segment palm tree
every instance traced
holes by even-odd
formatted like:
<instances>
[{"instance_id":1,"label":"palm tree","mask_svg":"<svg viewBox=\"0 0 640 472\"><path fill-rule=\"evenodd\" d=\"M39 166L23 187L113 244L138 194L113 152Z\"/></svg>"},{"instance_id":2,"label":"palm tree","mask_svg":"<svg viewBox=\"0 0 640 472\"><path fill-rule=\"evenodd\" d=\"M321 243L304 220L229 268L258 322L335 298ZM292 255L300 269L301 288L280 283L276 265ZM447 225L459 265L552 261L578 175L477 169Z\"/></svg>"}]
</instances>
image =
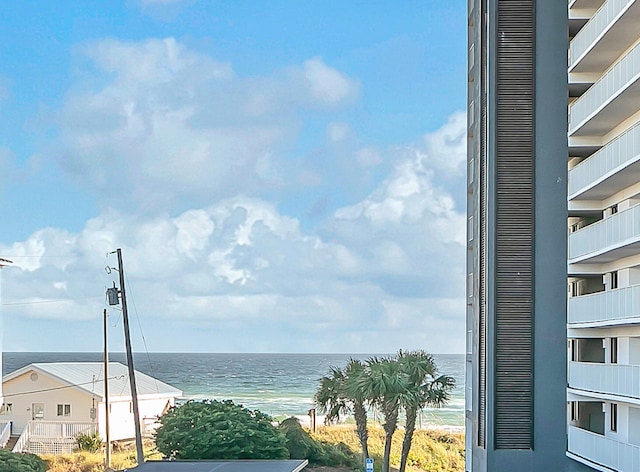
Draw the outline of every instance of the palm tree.
<instances>
[{"instance_id":1,"label":"palm tree","mask_svg":"<svg viewBox=\"0 0 640 472\"><path fill-rule=\"evenodd\" d=\"M366 403L367 399L363 392L359 387L361 379L366 375L364 365L359 360L351 359L344 369L345 379L345 392L351 403L356 424L357 435L360 441L363 457L363 463L369 457L368 446L367 411Z\"/></svg>"},{"instance_id":2,"label":"palm tree","mask_svg":"<svg viewBox=\"0 0 640 472\"><path fill-rule=\"evenodd\" d=\"M319 411L324 414L326 413L325 424L328 424L334 421L339 420L341 415L348 414L349 409L344 392L344 387L345 377L343 372L338 368L334 367L330 367L330 375L324 376L320 379L320 384L315 394L314 399Z\"/></svg>"},{"instance_id":3,"label":"palm tree","mask_svg":"<svg viewBox=\"0 0 640 472\"><path fill-rule=\"evenodd\" d=\"M373 404L379 407L384 417L383 428L385 432L385 440L382 467L382 472L389 472L389 465L392 439L397 427L400 407L407 392L408 382L408 375L400 369L400 364L392 357L374 358L367 359L367 373L359 379L360 387L364 395Z\"/></svg>"},{"instance_id":4,"label":"palm tree","mask_svg":"<svg viewBox=\"0 0 640 472\"><path fill-rule=\"evenodd\" d=\"M432 356L421 350L408 352L399 351L397 358L401 370L408 376L409 382L407 393L402 396L402 403L406 413L405 434L403 440L399 472L405 472L409 453L415 428L417 413L426 406L440 407L447 403L450 397L450 393L456 383L451 376L437 375L437 368Z\"/></svg>"},{"instance_id":5,"label":"palm tree","mask_svg":"<svg viewBox=\"0 0 640 472\"><path fill-rule=\"evenodd\" d=\"M361 446L364 461L369 456L368 449L368 439L366 399L360 387L360 379L365 373L364 365L359 360L351 359L344 369L330 367L330 374L322 378L314 398L316 404L321 413L326 413L325 422L327 424L339 419L341 415L345 415L353 412L356 425L356 430Z\"/></svg>"}]
</instances>

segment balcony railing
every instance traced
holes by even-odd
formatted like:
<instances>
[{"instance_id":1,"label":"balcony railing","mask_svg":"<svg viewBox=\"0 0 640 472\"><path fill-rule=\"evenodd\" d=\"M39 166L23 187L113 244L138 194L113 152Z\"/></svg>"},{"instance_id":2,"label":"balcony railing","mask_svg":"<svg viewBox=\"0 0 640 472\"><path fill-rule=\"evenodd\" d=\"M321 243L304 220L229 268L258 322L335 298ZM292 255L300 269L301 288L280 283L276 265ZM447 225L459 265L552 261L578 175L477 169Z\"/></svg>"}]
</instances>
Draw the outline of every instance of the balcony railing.
<instances>
[{"instance_id":1,"label":"balcony railing","mask_svg":"<svg viewBox=\"0 0 640 472\"><path fill-rule=\"evenodd\" d=\"M569 362L568 378L569 386L576 389L592 392L636 398L640 396L640 366L636 365L606 364L600 363L578 362Z\"/></svg>"},{"instance_id":2,"label":"balcony railing","mask_svg":"<svg viewBox=\"0 0 640 472\"><path fill-rule=\"evenodd\" d=\"M627 6L636 0L608 0L601 6L591 19L580 31L572 41L569 49L570 65L572 66L610 26L612 22Z\"/></svg>"},{"instance_id":3,"label":"balcony railing","mask_svg":"<svg viewBox=\"0 0 640 472\"><path fill-rule=\"evenodd\" d=\"M640 42L626 54L612 67L586 92L570 106L570 118L569 129L570 133L574 133L590 117L610 102L632 83L640 77ZM609 1L604 5L609 5Z\"/></svg>"},{"instance_id":4,"label":"balcony railing","mask_svg":"<svg viewBox=\"0 0 640 472\"><path fill-rule=\"evenodd\" d=\"M640 285L636 285L617 289L610 290L569 298L568 309L568 324L600 323L604 324L624 320L637 318L640 323Z\"/></svg>"},{"instance_id":5,"label":"balcony railing","mask_svg":"<svg viewBox=\"0 0 640 472\"><path fill-rule=\"evenodd\" d=\"M29 421L26 426L14 447L12 452L29 452L35 454L56 454L71 453L76 447L76 437L80 434L91 434L97 431L97 425L93 423L59 422L33 421Z\"/></svg>"},{"instance_id":6,"label":"balcony railing","mask_svg":"<svg viewBox=\"0 0 640 472\"><path fill-rule=\"evenodd\" d=\"M623 169L628 165L640 159L640 122L611 141L605 146L588 158L569 171L569 190L568 192L570 197L580 192L583 192L593 187L608 176Z\"/></svg>"},{"instance_id":7,"label":"balcony railing","mask_svg":"<svg viewBox=\"0 0 640 472\"><path fill-rule=\"evenodd\" d=\"M3 423L5 422L1 423L0 424L0 448L4 448L8 442L10 437L11 431L11 423L9 422Z\"/></svg>"},{"instance_id":8,"label":"balcony railing","mask_svg":"<svg viewBox=\"0 0 640 472\"><path fill-rule=\"evenodd\" d=\"M587 259L591 255L603 254L617 248L640 241L640 205L636 205L626 210L587 226L569 235L569 263L576 259L582 260Z\"/></svg>"},{"instance_id":9,"label":"balcony railing","mask_svg":"<svg viewBox=\"0 0 640 472\"><path fill-rule=\"evenodd\" d=\"M568 0L568 4L569 8L573 8L582 9L582 8L595 9L599 8L605 0Z\"/></svg>"},{"instance_id":10,"label":"balcony railing","mask_svg":"<svg viewBox=\"0 0 640 472\"><path fill-rule=\"evenodd\" d=\"M598 434L575 427L568 427L568 451L571 453L612 469L621 472L635 472L640 470L640 447L633 445L617 441Z\"/></svg>"}]
</instances>

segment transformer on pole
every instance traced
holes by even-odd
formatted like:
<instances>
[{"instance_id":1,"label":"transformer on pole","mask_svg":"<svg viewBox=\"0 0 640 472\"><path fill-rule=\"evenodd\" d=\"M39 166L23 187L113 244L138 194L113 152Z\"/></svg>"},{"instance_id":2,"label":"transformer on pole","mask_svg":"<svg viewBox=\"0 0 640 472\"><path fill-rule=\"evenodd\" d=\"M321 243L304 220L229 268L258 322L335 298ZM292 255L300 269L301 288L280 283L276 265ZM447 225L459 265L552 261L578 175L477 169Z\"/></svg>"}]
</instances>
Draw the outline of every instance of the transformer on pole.
<instances>
[{"instance_id":1,"label":"transformer on pole","mask_svg":"<svg viewBox=\"0 0 640 472\"><path fill-rule=\"evenodd\" d=\"M120 290L117 289L114 281L114 286L107 289L106 293L109 305L118 305L118 296L122 306L124 336L125 334L125 345L128 369L133 411L136 442L137 464L139 465L144 462L144 455L142 446L142 442L140 421L134 365L131 344L128 314L127 307L125 283L121 249L119 247L116 251L112 252L117 254L119 278Z\"/></svg>"}]
</instances>

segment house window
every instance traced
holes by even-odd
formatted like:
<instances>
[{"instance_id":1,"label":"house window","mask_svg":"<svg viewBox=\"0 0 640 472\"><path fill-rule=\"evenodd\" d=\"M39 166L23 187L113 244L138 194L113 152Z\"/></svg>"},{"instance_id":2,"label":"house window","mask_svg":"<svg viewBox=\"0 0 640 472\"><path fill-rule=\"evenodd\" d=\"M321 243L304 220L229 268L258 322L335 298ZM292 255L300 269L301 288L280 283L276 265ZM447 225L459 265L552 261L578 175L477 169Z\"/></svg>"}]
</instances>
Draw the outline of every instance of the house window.
<instances>
[{"instance_id":1,"label":"house window","mask_svg":"<svg viewBox=\"0 0 640 472\"><path fill-rule=\"evenodd\" d=\"M618 287L618 272L616 271L612 272L611 273L611 289L617 289Z\"/></svg>"},{"instance_id":2,"label":"house window","mask_svg":"<svg viewBox=\"0 0 640 472\"><path fill-rule=\"evenodd\" d=\"M615 365L618 361L618 339L616 338L610 338L610 362Z\"/></svg>"},{"instance_id":3,"label":"house window","mask_svg":"<svg viewBox=\"0 0 640 472\"><path fill-rule=\"evenodd\" d=\"M613 403L611 404L610 419L610 429L613 433L617 431L617 404Z\"/></svg>"},{"instance_id":4,"label":"house window","mask_svg":"<svg viewBox=\"0 0 640 472\"><path fill-rule=\"evenodd\" d=\"M11 415L12 413L12 404L10 403L3 403L1 407L0 408L0 415Z\"/></svg>"},{"instance_id":5,"label":"house window","mask_svg":"<svg viewBox=\"0 0 640 472\"><path fill-rule=\"evenodd\" d=\"M578 402L572 402L570 403L571 407L571 421L578 421L579 417Z\"/></svg>"},{"instance_id":6,"label":"house window","mask_svg":"<svg viewBox=\"0 0 640 472\"><path fill-rule=\"evenodd\" d=\"M71 405L69 404L58 404L57 407L57 416L62 417L60 416L69 417L71 416Z\"/></svg>"}]
</instances>

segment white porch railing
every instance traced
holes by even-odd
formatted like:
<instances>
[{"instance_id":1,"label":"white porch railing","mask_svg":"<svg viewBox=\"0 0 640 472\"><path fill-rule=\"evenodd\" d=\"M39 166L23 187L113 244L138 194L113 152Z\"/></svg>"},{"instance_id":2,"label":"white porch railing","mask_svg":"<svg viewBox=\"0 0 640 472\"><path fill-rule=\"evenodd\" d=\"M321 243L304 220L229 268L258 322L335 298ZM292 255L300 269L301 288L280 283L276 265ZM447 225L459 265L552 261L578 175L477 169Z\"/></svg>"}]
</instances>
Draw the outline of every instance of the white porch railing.
<instances>
[{"instance_id":1,"label":"white porch railing","mask_svg":"<svg viewBox=\"0 0 640 472\"><path fill-rule=\"evenodd\" d=\"M25 429L21 434L15 444L12 450L12 452L26 452L29 439L29 435L28 428L25 428Z\"/></svg>"},{"instance_id":2,"label":"white porch railing","mask_svg":"<svg viewBox=\"0 0 640 472\"><path fill-rule=\"evenodd\" d=\"M629 86L633 81L637 81L640 73L640 45L637 45L627 53L610 69L586 92L570 106L570 115L569 132L572 133L586 120Z\"/></svg>"},{"instance_id":3,"label":"white porch railing","mask_svg":"<svg viewBox=\"0 0 640 472\"><path fill-rule=\"evenodd\" d=\"M11 429L11 425L10 421L5 423L0 423L0 448L4 448L8 442L10 438Z\"/></svg>"},{"instance_id":4,"label":"white porch railing","mask_svg":"<svg viewBox=\"0 0 640 472\"><path fill-rule=\"evenodd\" d=\"M569 54L571 65L581 57L602 34L606 30L609 28L613 20L619 16L621 12L631 4L635 0L607 0L600 8L591 19L580 31L572 41L569 48Z\"/></svg>"},{"instance_id":5,"label":"white porch railing","mask_svg":"<svg viewBox=\"0 0 640 472\"><path fill-rule=\"evenodd\" d=\"M640 159L640 122L611 141L598 151L569 171L569 194L570 198L593 187L601 181L604 180L603 176L611 175L615 172L621 172L629 165Z\"/></svg>"},{"instance_id":6,"label":"white porch railing","mask_svg":"<svg viewBox=\"0 0 640 472\"><path fill-rule=\"evenodd\" d=\"M76 437L80 434L91 434L97 431L97 424L93 423L58 422L34 421L28 423L15 445L12 452L29 452L35 454L56 454L71 453L76 447Z\"/></svg>"},{"instance_id":7,"label":"white porch railing","mask_svg":"<svg viewBox=\"0 0 640 472\"><path fill-rule=\"evenodd\" d=\"M640 241L640 204L635 206L592 224L585 227L569 235L569 258L570 260L587 256L591 253L604 253L631 243Z\"/></svg>"},{"instance_id":8,"label":"white porch railing","mask_svg":"<svg viewBox=\"0 0 640 472\"><path fill-rule=\"evenodd\" d=\"M637 472L640 468L640 447L633 445L616 441L610 438L575 427L568 427L568 451L571 453L612 469L621 472Z\"/></svg>"},{"instance_id":9,"label":"white porch railing","mask_svg":"<svg viewBox=\"0 0 640 472\"><path fill-rule=\"evenodd\" d=\"M638 398L640 395L640 366L636 365L607 364L601 363L574 362L570 362L569 367L568 376L569 386L573 388L593 392Z\"/></svg>"},{"instance_id":10,"label":"white porch railing","mask_svg":"<svg viewBox=\"0 0 640 472\"><path fill-rule=\"evenodd\" d=\"M640 321L640 285L636 285L627 287L568 298L568 321L569 325L573 324L592 323L606 323L618 320L625 320L636 318Z\"/></svg>"}]
</instances>

